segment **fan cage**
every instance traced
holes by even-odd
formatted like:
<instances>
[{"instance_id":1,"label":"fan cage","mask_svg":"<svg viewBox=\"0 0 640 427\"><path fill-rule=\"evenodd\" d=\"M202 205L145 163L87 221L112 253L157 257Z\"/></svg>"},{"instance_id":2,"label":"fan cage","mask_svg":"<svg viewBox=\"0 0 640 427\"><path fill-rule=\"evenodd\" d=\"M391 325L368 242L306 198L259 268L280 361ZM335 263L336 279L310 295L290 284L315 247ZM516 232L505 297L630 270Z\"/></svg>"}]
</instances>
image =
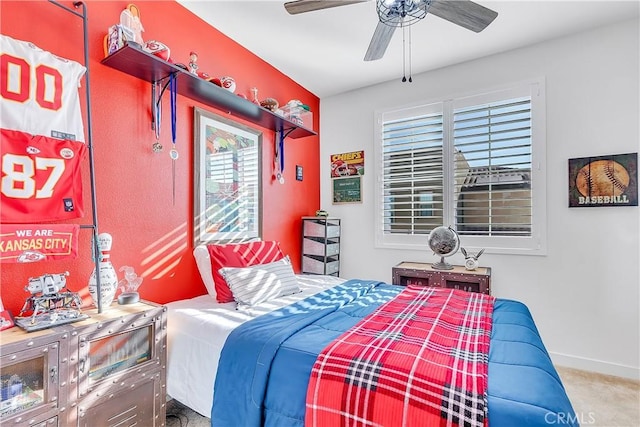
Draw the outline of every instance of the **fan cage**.
<instances>
[{"instance_id":1,"label":"fan cage","mask_svg":"<svg viewBox=\"0 0 640 427\"><path fill-rule=\"evenodd\" d=\"M376 0L376 7L380 22L392 27L398 27L409 26L425 17L433 0Z\"/></svg>"}]
</instances>

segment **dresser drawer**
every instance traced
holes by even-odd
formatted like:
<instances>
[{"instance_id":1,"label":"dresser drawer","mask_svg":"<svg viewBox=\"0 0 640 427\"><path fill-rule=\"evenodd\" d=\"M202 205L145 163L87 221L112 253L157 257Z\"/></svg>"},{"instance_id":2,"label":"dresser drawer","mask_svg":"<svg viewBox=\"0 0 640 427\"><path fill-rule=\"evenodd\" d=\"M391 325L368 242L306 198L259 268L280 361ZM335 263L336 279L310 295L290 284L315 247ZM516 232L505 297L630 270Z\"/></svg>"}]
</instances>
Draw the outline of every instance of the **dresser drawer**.
<instances>
[{"instance_id":1,"label":"dresser drawer","mask_svg":"<svg viewBox=\"0 0 640 427\"><path fill-rule=\"evenodd\" d=\"M339 270L339 260L330 259L325 263L322 259L318 259L318 257L305 255L303 258L302 267L302 272L305 273L320 274L324 274L329 275L337 273Z\"/></svg>"}]
</instances>

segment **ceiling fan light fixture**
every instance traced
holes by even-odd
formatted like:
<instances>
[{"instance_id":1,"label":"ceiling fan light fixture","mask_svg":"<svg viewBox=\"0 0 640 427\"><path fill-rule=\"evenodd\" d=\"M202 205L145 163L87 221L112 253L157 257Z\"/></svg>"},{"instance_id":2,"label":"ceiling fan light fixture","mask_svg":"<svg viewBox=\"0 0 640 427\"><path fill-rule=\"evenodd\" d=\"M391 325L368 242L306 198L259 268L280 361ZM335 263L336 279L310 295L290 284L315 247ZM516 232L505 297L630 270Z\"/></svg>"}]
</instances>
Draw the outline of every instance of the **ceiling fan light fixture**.
<instances>
[{"instance_id":1,"label":"ceiling fan light fixture","mask_svg":"<svg viewBox=\"0 0 640 427\"><path fill-rule=\"evenodd\" d=\"M411 25L425 17L431 4L432 0L376 0L376 8L380 22L393 27L402 27Z\"/></svg>"}]
</instances>

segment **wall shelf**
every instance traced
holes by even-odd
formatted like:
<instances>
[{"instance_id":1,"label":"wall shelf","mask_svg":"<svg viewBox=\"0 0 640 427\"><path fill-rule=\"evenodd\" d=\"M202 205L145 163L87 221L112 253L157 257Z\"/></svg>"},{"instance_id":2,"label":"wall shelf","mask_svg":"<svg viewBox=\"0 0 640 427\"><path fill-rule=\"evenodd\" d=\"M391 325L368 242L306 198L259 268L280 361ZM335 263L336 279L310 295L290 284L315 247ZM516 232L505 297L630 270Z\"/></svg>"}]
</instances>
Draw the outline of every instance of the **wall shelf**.
<instances>
[{"instance_id":1,"label":"wall shelf","mask_svg":"<svg viewBox=\"0 0 640 427\"><path fill-rule=\"evenodd\" d=\"M103 59L101 63L137 78L153 83L163 80L173 73L177 75L177 93L202 103L222 110L265 128L285 133L288 137L295 138L317 135L317 133L290 121L254 103L190 73L183 69L151 54L132 44L128 44Z\"/></svg>"}]
</instances>

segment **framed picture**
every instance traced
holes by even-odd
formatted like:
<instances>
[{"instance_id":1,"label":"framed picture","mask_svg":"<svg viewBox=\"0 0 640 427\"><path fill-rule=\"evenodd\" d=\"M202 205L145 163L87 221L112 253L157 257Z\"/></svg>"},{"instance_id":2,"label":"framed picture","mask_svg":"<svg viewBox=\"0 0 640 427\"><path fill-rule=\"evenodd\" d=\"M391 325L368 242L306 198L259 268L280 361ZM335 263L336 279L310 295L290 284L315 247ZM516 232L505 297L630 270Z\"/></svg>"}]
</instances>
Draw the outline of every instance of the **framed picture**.
<instances>
[{"instance_id":1,"label":"framed picture","mask_svg":"<svg viewBox=\"0 0 640 427\"><path fill-rule=\"evenodd\" d=\"M261 185L261 156L262 132L199 108L194 107L194 243L243 241L259 238L261 233L262 190Z\"/></svg>"},{"instance_id":2,"label":"framed picture","mask_svg":"<svg viewBox=\"0 0 640 427\"><path fill-rule=\"evenodd\" d=\"M364 150L357 151L338 154L333 154L330 156L331 164L331 178L335 178L364 175Z\"/></svg>"},{"instance_id":3,"label":"framed picture","mask_svg":"<svg viewBox=\"0 0 640 427\"><path fill-rule=\"evenodd\" d=\"M637 153L568 159L569 178L569 207L632 206L638 206L637 161Z\"/></svg>"},{"instance_id":4,"label":"framed picture","mask_svg":"<svg viewBox=\"0 0 640 427\"><path fill-rule=\"evenodd\" d=\"M333 204L354 203L358 203L362 202L361 176L355 176L357 177L339 178L332 180L333 196Z\"/></svg>"}]
</instances>

